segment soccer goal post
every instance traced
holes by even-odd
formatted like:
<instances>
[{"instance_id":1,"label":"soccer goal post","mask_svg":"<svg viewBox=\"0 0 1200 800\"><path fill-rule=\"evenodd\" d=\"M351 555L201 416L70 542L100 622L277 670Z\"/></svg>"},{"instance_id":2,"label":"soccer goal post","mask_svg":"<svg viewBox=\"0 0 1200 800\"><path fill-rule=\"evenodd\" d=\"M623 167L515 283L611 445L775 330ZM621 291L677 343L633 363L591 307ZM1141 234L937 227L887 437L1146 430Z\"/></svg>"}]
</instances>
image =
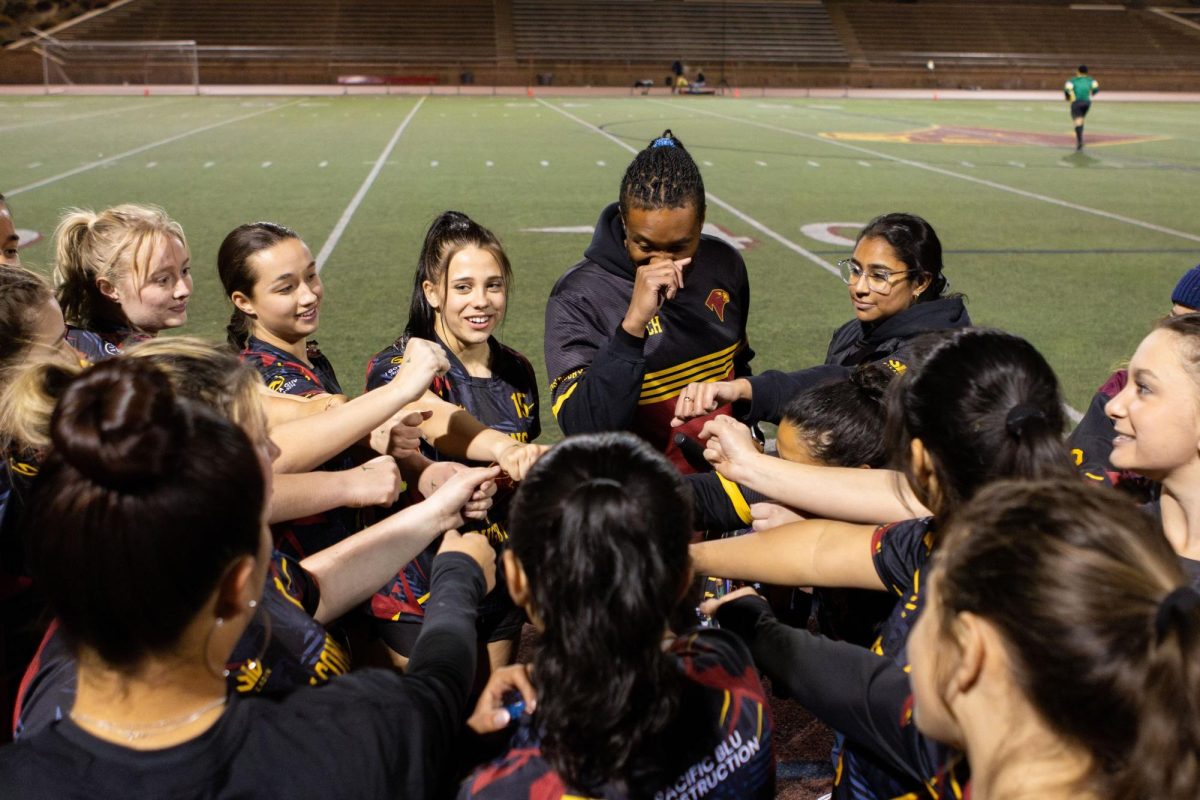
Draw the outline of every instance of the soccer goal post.
<instances>
[{"instance_id":1,"label":"soccer goal post","mask_svg":"<svg viewBox=\"0 0 1200 800\"><path fill-rule=\"evenodd\" d=\"M198 49L195 41L65 41L43 36L38 44L42 57L44 81L47 91L78 85L114 85L137 86L165 85L189 87L199 93L199 68Z\"/></svg>"}]
</instances>

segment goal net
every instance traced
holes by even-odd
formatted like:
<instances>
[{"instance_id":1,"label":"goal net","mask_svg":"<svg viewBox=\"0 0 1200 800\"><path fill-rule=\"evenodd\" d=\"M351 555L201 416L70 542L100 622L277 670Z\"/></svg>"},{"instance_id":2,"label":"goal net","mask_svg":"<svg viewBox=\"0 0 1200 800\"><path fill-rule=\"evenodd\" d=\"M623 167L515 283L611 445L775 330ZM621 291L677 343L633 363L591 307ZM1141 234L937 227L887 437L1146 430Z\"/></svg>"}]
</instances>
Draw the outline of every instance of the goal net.
<instances>
[{"instance_id":1,"label":"goal net","mask_svg":"<svg viewBox=\"0 0 1200 800\"><path fill-rule=\"evenodd\" d=\"M63 41L44 36L38 44L42 57L44 81L47 89L77 85L118 85L141 86L160 85L189 86L198 91L199 81L198 50L195 41Z\"/></svg>"}]
</instances>

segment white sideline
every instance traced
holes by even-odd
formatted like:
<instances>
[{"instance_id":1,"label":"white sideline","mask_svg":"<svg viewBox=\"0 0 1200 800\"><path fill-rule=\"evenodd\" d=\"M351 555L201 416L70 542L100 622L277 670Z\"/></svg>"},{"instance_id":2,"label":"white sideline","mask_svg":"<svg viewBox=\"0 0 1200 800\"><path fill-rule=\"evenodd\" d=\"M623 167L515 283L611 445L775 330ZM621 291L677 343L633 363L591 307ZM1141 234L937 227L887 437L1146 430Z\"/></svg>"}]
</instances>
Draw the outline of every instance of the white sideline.
<instances>
[{"instance_id":1,"label":"white sideline","mask_svg":"<svg viewBox=\"0 0 1200 800\"><path fill-rule=\"evenodd\" d=\"M132 149L119 154L87 163L78 167L21 187L2 192L5 196L12 197L54 183L61 180L154 148L229 124L279 110L300 102L298 100L203 126Z\"/></svg>"},{"instance_id":2,"label":"white sideline","mask_svg":"<svg viewBox=\"0 0 1200 800\"><path fill-rule=\"evenodd\" d=\"M1104 210L1078 204L993 181L967 175L914 160L903 158L867 148L771 124L731 116L698 108L690 108L689 111L792 135L829 145L840 147L871 156L1007 192L1031 199L1086 213L1200 243L1200 235L1174 229ZM677 109L677 104L655 100L650 102Z\"/></svg>"},{"instance_id":3,"label":"white sideline","mask_svg":"<svg viewBox=\"0 0 1200 800\"><path fill-rule=\"evenodd\" d=\"M316 258L316 269L320 271L339 242L342 235L394 149L400 137L415 114L424 103L426 97L422 96L402 121L367 175L363 183L346 208L323 245Z\"/></svg>"},{"instance_id":4,"label":"white sideline","mask_svg":"<svg viewBox=\"0 0 1200 800\"><path fill-rule=\"evenodd\" d=\"M57 118L0 126L0 133L44 125L55 124L90 118L146 109L157 109L165 105L176 104L181 101L173 100L167 103L163 103L157 106L148 106L143 103L111 109L97 111Z\"/></svg>"},{"instance_id":5,"label":"white sideline","mask_svg":"<svg viewBox=\"0 0 1200 800\"><path fill-rule=\"evenodd\" d=\"M730 213L747 224L812 262L839 279L840 274L837 268L815 254L771 229L752 217L729 204L710 192L705 192L708 201ZM603 136L629 152L636 154L638 150L598 127L540 98L535 98L537 102L557 112Z\"/></svg>"}]
</instances>

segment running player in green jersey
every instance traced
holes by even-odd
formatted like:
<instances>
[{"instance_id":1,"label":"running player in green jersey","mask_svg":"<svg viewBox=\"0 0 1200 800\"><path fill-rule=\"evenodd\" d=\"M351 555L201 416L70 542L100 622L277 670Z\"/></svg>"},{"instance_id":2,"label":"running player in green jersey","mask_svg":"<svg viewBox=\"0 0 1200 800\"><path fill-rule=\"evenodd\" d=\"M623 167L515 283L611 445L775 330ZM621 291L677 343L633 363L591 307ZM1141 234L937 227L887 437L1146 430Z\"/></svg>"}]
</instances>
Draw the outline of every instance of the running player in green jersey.
<instances>
[{"instance_id":1,"label":"running player in green jersey","mask_svg":"<svg viewBox=\"0 0 1200 800\"><path fill-rule=\"evenodd\" d=\"M1083 149L1083 134L1084 120L1090 108L1092 97L1099 92L1099 83L1088 74L1088 69L1086 65L1079 65L1076 76L1067 80L1064 86L1064 94L1066 99L1070 104L1071 115L1073 120L1076 139L1076 151Z\"/></svg>"}]
</instances>

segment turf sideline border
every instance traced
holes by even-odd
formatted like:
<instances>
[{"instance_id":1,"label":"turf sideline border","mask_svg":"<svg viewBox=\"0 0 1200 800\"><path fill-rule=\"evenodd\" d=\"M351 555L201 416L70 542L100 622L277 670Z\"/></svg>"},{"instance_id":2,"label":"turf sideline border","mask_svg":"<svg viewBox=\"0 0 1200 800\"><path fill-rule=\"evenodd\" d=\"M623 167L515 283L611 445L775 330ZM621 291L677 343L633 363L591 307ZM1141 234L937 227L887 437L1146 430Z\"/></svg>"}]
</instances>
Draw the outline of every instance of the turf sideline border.
<instances>
[{"instance_id":1,"label":"turf sideline border","mask_svg":"<svg viewBox=\"0 0 1200 800\"><path fill-rule=\"evenodd\" d=\"M79 167L54 175L24 186L4 191L5 196L12 197L56 182L139 153L226 125L287 108L302 101L294 99L293 101L203 126L150 143L132 149L116 155L83 164Z\"/></svg>"}]
</instances>

